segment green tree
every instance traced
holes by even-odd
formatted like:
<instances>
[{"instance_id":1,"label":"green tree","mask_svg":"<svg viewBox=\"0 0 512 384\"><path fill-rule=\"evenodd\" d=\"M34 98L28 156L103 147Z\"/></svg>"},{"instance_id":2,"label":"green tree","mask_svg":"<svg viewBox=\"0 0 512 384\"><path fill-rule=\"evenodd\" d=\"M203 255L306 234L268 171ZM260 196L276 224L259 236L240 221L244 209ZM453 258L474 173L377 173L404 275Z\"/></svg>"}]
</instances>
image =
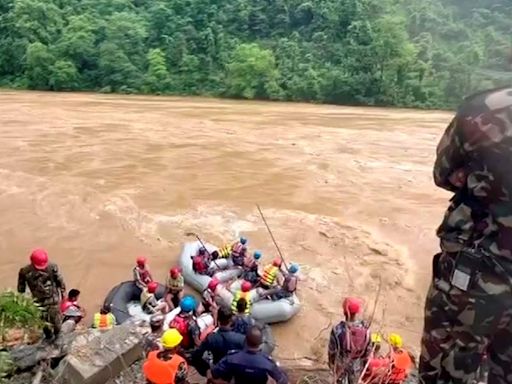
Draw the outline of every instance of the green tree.
<instances>
[{"instance_id":1,"label":"green tree","mask_svg":"<svg viewBox=\"0 0 512 384\"><path fill-rule=\"evenodd\" d=\"M51 69L51 75L49 80L49 84L52 89L57 91L60 90L73 90L78 88L79 82L79 74L76 67L72 62L65 60L60 60L55 62Z\"/></svg>"},{"instance_id":2,"label":"green tree","mask_svg":"<svg viewBox=\"0 0 512 384\"><path fill-rule=\"evenodd\" d=\"M52 67L55 61L54 56L49 51L47 46L39 42L28 45L26 53L26 68L25 73L27 77L29 87L42 90L49 89L49 83Z\"/></svg>"},{"instance_id":3,"label":"green tree","mask_svg":"<svg viewBox=\"0 0 512 384\"><path fill-rule=\"evenodd\" d=\"M157 93L164 92L170 88L170 82L169 75L166 64L164 52L160 49L153 49L148 52L147 58L148 60L148 69L145 78L145 82L146 90L151 93Z\"/></svg>"},{"instance_id":4,"label":"green tree","mask_svg":"<svg viewBox=\"0 0 512 384\"><path fill-rule=\"evenodd\" d=\"M226 86L227 92L230 96L246 98L277 98L280 90L277 84L278 74L274 56L270 50L263 49L256 44L242 44L237 47L233 53L231 61L227 67L227 73Z\"/></svg>"}]
</instances>

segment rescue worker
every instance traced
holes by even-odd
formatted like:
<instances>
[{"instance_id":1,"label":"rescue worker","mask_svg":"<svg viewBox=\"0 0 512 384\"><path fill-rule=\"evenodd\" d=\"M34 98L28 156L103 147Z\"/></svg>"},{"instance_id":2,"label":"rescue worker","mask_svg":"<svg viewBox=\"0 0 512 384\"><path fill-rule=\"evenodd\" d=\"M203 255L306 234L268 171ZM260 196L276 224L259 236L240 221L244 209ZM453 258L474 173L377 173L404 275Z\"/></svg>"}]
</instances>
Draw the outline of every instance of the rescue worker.
<instances>
[{"instance_id":1,"label":"rescue worker","mask_svg":"<svg viewBox=\"0 0 512 384\"><path fill-rule=\"evenodd\" d=\"M247 306L248 304L245 298L240 298L236 305L236 313L234 318L232 327L233 331L245 336L249 328L255 325L255 321L247 312Z\"/></svg>"},{"instance_id":2,"label":"rescue worker","mask_svg":"<svg viewBox=\"0 0 512 384\"><path fill-rule=\"evenodd\" d=\"M483 91L466 98L449 125L439 143L434 168L434 181L437 186L453 193L449 206L437 231L440 242L441 252L433 257L433 277L426 301L423 337L419 369L420 378L425 383L470 383L475 380L484 352L488 352L490 370L488 379L490 383L509 383L512 376L512 323L509 318L512 305L512 222L510 218L512 210L512 141L512 87Z\"/></svg>"},{"instance_id":3,"label":"rescue worker","mask_svg":"<svg viewBox=\"0 0 512 384\"><path fill-rule=\"evenodd\" d=\"M181 312L169 323L169 328L176 328L183 338L181 345L184 350L190 351L199 346L201 342L200 337L201 331L194 317L194 312L196 309L196 300L191 296L185 296L180 303Z\"/></svg>"},{"instance_id":4,"label":"rescue worker","mask_svg":"<svg viewBox=\"0 0 512 384\"><path fill-rule=\"evenodd\" d=\"M100 310L100 311L93 316L93 322L92 327L99 330L104 331L112 329L116 324L116 320L115 316L111 312L110 306L104 305Z\"/></svg>"},{"instance_id":5,"label":"rescue worker","mask_svg":"<svg viewBox=\"0 0 512 384\"><path fill-rule=\"evenodd\" d=\"M259 251L255 251L252 258L250 257L246 257L245 260L244 270L242 276L243 279L249 282L254 285L258 284L260 277L258 272L259 262L263 254Z\"/></svg>"},{"instance_id":6,"label":"rescue worker","mask_svg":"<svg viewBox=\"0 0 512 384\"><path fill-rule=\"evenodd\" d=\"M297 287L298 279L297 274L299 270L299 266L296 264L291 264L286 274L283 282L281 286L267 291L264 296L270 297L274 300L279 300L285 298L291 297L295 292Z\"/></svg>"},{"instance_id":7,"label":"rescue worker","mask_svg":"<svg viewBox=\"0 0 512 384\"><path fill-rule=\"evenodd\" d=\"M149 353L143 365L143 372L148 384L187 384L188 367L185 359L178 354L178 348L183 339L179 332L175 329L169 329L162 334L161 343L163 350L154 350Z\"/></svg>"},{"instance_id":8,"label":"rescue worker","mask_svg":"<svg viewBox=\"0 0 512 384\"><path fill-rule=\"evenodd\" d=\"M155 314L150 317L150 324L151 332L143 338L143 349L146 356L152 351L156 351L161 350L161 340L164 331L163 328L165 317L160 314Z\"/></svg>"},{"instance_id":9,"label":"rescue worker","mask_svg":"<svg viewBox=\"0 0 512 384\"><path fill-rule=\"evenodd\" d=\"M239 241L234 244L232 248L231 255L232 260L234 265L238 267L243 267L244 265L244 260L246 256L247 246L246 248L247 240L245 237L240 237Z\"/></svg>"},{"instance_id":10,"label":"rescue worker","mask_svg":"<svg viewBox=\"0 0 512 384\"><path fill-rule=\"evenodd\" d=\"M378 333L371 333L371 350L372 352L369 358L367 370L363 379L363 382L368 383L383 384L388 382L391 372L392 365L391 364L391 360L388 356L384 356L381 354L382 340L382 336Z\"/></svg>"},{"instance_id":11,"label":"rescue worker","mask_svg":"<svg viewBox=\"0 0 512 384\"><path fill-rule=\"evenodd\" d=\"M247 303L246 314L250 314L252 308L251 291L252 287L251 283L250 283L246 281L242 281L240 290L239 290L234 294L233 299L231 305L231 309L233 314L237 313L237 304L239 300L241 298L245 299Z\"/></svg>"},{"instance_id":12,"label":"rescue worker","mask_svg":"<svg viewBox=\"0 0 512 384\"><path fill-rule=\"evenodd\" d=\"M392 369L388 381L389 384L400 384L404 383L407 378L414 367L413 359L409 353L403 349L403 341L400 335L393 333L389 335L388 341L392 349L391 353Z\"/></svg>"},{"instance_id":13,"label":"rescue worker","mask_svg":"<svg viewBox=\"0 0 512 384\"><path fill-rule=\"evenodd\" d=\"M248 330L245 340L245 349L237 352L231 352L218 363L211 371L211 379L215 382L234 382L234 384L266 384L270 378L274 380L276 384L288 384L288 379L284 371L280 369L272 359L261 351L261 345L263 341L262 331L255 325Z\"/></svg>"},{"instance_id":14,"label":"rescue worker","mask_svg":"<svg viewBox=\"0 0 512 384\"><path fill-rule=\"evenodd\" d=\"M198 252L198 254L192 257L192 265L194 272L198 274L207 275L211 276L214 273L211 267L211 263L210 258L205 247L201 247Z\"/></svg>"},{"instance_id":15,"label":"rescue worker","mask_svg":"<svg viewBox=\"0 0 512 384\"><path fill-rule=\"evenodd\" d=\"M350 297L344 299L342 307L345 319L336 325L331 331L328 349L328 359L329 367L333 372L337 380L347 378L351 381L357 381L364 367L364 363L370 354L370 334L368 324L357 317L362 313L362 302L358 299Z\"/></svg>"},{"instance_id":16,"label":"rescue worker","mask_svg":"<svg viewBox=\"0 0 512 384\"><path fill-rule=\"evenodd\" d=\"M141 306L144 312L148 314L154 314L158 313L165 314L169 312L169 308L167 304L162 300L158 300L155 295L158 288L158 282L151 281L142 291L140 296L140 300Z\"/></svg>"},{"instance_id":17,"label":"rescue worker","mask_svg":"<svg viewBox=\"0 0 512 384\"><path fill-rule=\"evenodd\" d=\"M141 256L136 259L136 264L133 270L133 278L136 285L142 290L147 287L148 284L153 281L153 279L148 266L146 257Z\"/></svg>"},{"instance_id":18,"label":"rescue worker","mask_svg":"<svg viewBox=\"0 0 512 384\"><path fill-rule=\"evenodd\" d=\"M84 318L86 314L84 309L80 306L78 302L80 294L80 291L76 289L71 289L68 293L67 297L61 301L60 306L60 310L63 315L67 310L71 308L75 308L81 312Z\"/></svg>"},{"instance_id":19,"label":"rescue worker","mask_svg":"<svg viewBox=\"0 0 512 384\"><path fill-rule=\"evenodd\" d=\"M183 276L179 267L174 267L170 269L169 274L166 280L165 302L166 302L170 310L172 310L179 306L179 303L183 297L184 291L184 280Z\"/></svg>"},{"instance_id":20,"label":"rescue worker","mask_svg":"<svg viewBox=\"0 0 512 384\"><path fill-rule=\"evenodd\" d=\"M193 352L192 357L193 364L197 371L203 376L207 376L207 372L210 368L210 365L204 360L203 355L207 352L211 353L213 360L213 364L216 364L231 351L238 351L243 349L245 337L238 333L232 331L232 320L233 316L231 312L225 308L220 308L218 315L219 328L217 332L210 333L197 349Z\"/></svg>"},{"instance_id":21,"label":"rescue worker","mask_svg":"<svg viewBox=\"0 0 512 384\"><path fill-rule=\"evenodd\" d=\"M205 312L210 312L214 319L214 323L217 324L217 319L218 305L216 301L216 291L219 286L220 282L217 278L212 278L208 284L207 288L202 292L201 297L202 301L200 307L197 312L198 316L199 315Z\"/></svg>"},{"instance_id":22,"label":"rescue worker","mask_svg":"<svg viewBox=\"0 0 512 384\"><path fill-rule=\"evenodd\" d=\"M26 292L27 285L31 292L34 302L40 306L43 320L47 323L43 329L46 340L51 340L57 338L61 329L62 322L62 318L59 304L66 291L65 284L56 264L50 263L47 252L42 249L35 249L30 256L30 264L20 269L18 274L17 291L22 294Z\"/></svg>"},{"instance_id":23,"label":"rescue worker","mask_svg":"<svg viewBox=\"0 0 512 384\"><path fill-rule=\"evenodd\" d=\"M260 280L260 286L264 289L270 289L274 287L280 276L282 276L281 272L282 260L279 258L275 258L272 263L268 265L264 268L263 273Z\"/></svg>"}]
</instances>

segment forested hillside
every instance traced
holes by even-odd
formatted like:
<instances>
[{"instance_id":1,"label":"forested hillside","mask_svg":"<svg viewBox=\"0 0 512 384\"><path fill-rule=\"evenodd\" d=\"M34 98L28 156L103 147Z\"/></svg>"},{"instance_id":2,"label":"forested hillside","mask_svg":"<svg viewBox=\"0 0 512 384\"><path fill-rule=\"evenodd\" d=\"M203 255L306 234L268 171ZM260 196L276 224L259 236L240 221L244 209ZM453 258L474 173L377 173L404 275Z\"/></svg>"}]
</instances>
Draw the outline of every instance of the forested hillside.
<instances>
[{"instance_id":1,"label":"forested hillside","mask_svg":"<svg viewBox=\"0 0 512 384\"><path fill-rule=\"evenodd\" d=\"M98 90L104 92L132 92L168 94L203 94L252 99L304 100L333 103L433 107L452 107L465 95L476 90L512 82L507 62L512 40L512 0L173 0L0 0L0 86L50 90Z\"/></svg>"}]
</instances>

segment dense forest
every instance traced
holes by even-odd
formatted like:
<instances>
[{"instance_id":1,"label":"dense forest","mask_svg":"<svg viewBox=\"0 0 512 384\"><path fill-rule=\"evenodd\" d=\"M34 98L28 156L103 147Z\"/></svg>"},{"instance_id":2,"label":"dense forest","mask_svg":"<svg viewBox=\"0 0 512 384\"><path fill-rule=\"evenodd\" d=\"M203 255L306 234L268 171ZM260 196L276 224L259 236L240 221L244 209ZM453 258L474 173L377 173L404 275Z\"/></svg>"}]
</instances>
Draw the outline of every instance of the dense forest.
<instances>
[{"instance_id":1,"label":"dense forest","mask_svg":"<svg viewBox=\"0 0 512 384\"><path fill-rule=\"evenodd\" d=\"M210 95L253 99L298 100L345 104L392 105L424 107L451 107L472 91L512 82L509 60L512 38L512 0L495 0L0 0L0 86L45 90L91 90L105 92Z\"/></svg>"}]
</instances>

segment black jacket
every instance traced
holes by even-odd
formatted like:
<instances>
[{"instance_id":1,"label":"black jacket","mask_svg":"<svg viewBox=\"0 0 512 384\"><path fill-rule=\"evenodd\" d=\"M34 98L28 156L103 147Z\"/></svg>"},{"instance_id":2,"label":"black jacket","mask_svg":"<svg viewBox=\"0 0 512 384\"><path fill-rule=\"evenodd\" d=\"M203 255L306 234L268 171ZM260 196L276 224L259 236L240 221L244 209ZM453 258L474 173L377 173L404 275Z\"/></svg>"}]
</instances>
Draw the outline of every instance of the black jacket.
<instances>
[{"instance_id":1,"label":"black jacket","mask_svg":"<svg viewBox=\"0 0 512 384\"><path fill-rule=\"evenodd\" d=\"M201 375L205 376L207 371L210 367L208 363L203 358L204 352L210 352L213 356L213 364L216 364L231 351L238 351L244 348L245 337L238 333L231 331L231 329L224 328L220 328L217 332L210 334L192 354L192 364Z\"/></svg>"}]
</instances>

